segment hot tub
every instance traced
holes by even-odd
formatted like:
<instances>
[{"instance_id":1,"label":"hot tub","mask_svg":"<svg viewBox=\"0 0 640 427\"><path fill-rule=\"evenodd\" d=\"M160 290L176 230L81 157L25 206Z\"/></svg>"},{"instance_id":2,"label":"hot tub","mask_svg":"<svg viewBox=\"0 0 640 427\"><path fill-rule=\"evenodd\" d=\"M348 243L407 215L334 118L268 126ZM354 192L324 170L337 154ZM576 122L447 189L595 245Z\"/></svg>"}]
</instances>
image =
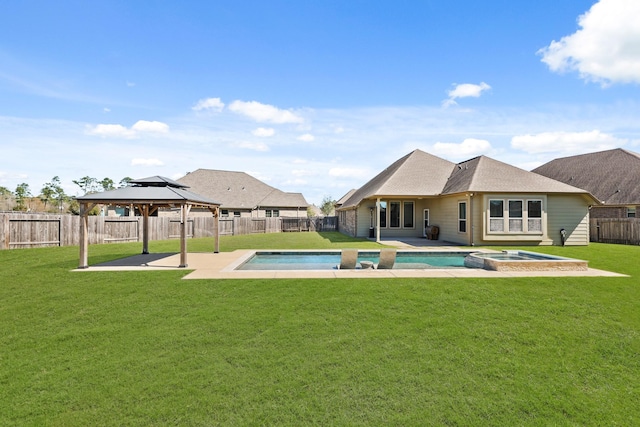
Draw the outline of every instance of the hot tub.
<instances>
[{"instance_id":1,"label":"hot tub","mask_svg":"<svg viewBox=\"0 0 640 427\"><path fill-rule=\"evenodd\" d=\"M471 268L482 268L487 270L500 271L584 271L588 270L588 262L586 261L526 251L514 250L491 253L485 252L478 252L469 254L465 259L464 266Z\"/></svg>"}]
</instances>

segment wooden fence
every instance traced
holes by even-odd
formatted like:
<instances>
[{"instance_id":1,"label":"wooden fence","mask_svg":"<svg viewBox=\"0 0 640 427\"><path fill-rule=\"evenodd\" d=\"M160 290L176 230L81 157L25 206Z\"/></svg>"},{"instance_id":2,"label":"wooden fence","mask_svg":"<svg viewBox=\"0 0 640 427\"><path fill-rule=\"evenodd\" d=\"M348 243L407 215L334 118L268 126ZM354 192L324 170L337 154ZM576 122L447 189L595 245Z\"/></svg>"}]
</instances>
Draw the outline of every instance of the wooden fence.
<instances>
[{"instance_id":1,"label":"wooden fence","mask_svg":"<svg viewBox=\"0 0 640 427\"><path fill-rule=\"evenodd\" d=\"M71 215L0 213L0 249L9 249L54 246L71 246L79 244L80 217ZM337 217L315 218L277 218L219 218L219 235L234 235L258 233L274 233L286 231L337 231ZM90 244L135 241L142 241L142 217L117 217L89 216L88 238ZM149 217L149 240L162 240L180 238L180 222L178 218L170 217ZM188 218L187 229L188 237L213 237L214 217L196 217Z\"/></svg>"},{"instance_id":2,"label":"wooden fence","mask_svg":"<svg viewBox=\"0 0 640 427\"><path fill-rule=\"evenodd\" d=\"M640 245L640 218L594 218L590 220L590 241L594 242L636 245Z\"/></svg>"}]
</instances>

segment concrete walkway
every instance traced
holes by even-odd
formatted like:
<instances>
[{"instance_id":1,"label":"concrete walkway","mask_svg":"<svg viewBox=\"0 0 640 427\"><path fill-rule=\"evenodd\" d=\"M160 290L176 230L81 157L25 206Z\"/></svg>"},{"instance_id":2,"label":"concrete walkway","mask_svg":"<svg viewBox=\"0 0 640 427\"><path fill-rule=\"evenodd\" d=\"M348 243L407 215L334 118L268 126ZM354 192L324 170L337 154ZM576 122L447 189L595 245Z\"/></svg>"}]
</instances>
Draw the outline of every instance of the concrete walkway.
<instances>
[{"instance_id":1,"label":"concrete walkway","mask_svg":"<svg viewBox=\"0 0 640 427\"><path fill-rule=\"evenodd\" d=\"M620 274L590 268L585 271L514 271L502 272L473 268L439 269L403 269L381 270L368 269L342 270L312 270L244 271L235 269L254 253L254 250L237 250L232 252L210 253L188 253L188 268L179 268L180 254L158 254L138 255L73 271L103 271L134 270L138 271L163 270L176 270L191 271L183 279L254 279L275 278L279 279L326 278L442 278L468 278L472 277L493 278L534 277L569 277L584 276L627 277ZM409 245L405 240L398 244L397 248L441 251L464 250L459 247L442 245L418 246ZM383 241L387 245L391 245L391 241Z\"/></svg>"}]
</instances>

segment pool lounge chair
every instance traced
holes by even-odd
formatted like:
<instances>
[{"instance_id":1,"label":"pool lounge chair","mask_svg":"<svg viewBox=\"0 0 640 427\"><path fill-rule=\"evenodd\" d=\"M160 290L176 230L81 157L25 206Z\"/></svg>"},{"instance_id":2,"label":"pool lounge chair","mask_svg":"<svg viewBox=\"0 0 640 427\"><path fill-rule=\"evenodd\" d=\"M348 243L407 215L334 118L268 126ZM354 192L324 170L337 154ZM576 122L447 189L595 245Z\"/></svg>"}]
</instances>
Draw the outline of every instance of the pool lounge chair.
<instances>
[{"instance_id":1,"label":"pool lounge chair","mask_svg":"<svg viewBox=\"0 0 640 427\"><path fill-rule=\"evenodd\" d=\"M356 269L357 263L358 253L358 249L342 249L340 265L337 267L340 269Z\"/></svg>"},{"instance_id":2,"label":"pool lounge chair","mask_svg":"<svg viewBox=\"0 0 640 427\"><path fill-rule=\"evenodd\" d=\"M396 249L390 248L382 249L381 248L380 253L379 262L376 268L379 269L392 269L395 263L396 255Z\"/></svg>"}]
</instances>

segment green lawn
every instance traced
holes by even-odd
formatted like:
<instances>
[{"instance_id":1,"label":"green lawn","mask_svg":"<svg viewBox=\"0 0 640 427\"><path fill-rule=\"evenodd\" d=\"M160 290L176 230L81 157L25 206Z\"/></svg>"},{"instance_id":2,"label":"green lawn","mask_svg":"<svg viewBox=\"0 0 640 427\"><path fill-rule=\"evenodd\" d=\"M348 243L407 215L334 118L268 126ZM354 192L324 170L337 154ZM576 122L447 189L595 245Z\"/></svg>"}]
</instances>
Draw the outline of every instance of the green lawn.
<instances>
[{"instance_id":1,"label":"green lawn","mask_svg":"<svg viewBox=\"0 0 640 427\"><path fill-rule=\"evenodd\" d=\"M549 247L534 250L589 260L590 266L629 274L629 278L408 279L180 280L188 271L104 272L71 272L78 265L78 247L0 251L0 425L86 426L91 425L320 425L496 425L640 425L640 247L594 244L587 247ZM221 250L241 248L302 248L377 247L375 243L356 241L334 233L286 233L222 238ZM140 252L141 244L91 245L88 263L92 264ZM152 252L179 251L179 241L150 242ZM213 246L211 239L189 240L190 251L203 251Z\"/></svg>"}]
</instances>

